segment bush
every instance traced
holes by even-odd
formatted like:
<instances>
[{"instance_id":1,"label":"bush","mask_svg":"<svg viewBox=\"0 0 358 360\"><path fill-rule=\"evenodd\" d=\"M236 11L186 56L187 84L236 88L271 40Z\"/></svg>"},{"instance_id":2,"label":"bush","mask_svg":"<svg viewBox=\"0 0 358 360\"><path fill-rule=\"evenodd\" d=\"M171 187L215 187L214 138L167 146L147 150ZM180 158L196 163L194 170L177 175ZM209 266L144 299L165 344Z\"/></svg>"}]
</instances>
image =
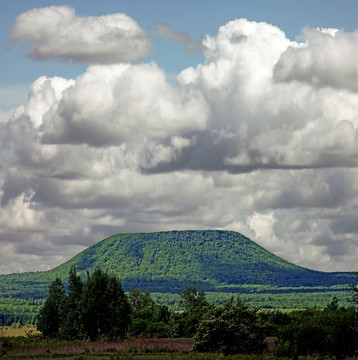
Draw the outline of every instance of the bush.
<instances>
[{"instance_id":1,"label":"bush","mask_svg":"<svg viewBox=\"0 0 358 360\"><path fill-rule=\"evenodd\" d=\"M261 353L266 347L263 327L258 318L256 309L251 309L238 297L235 303L233 298L221 307L210 310L200 323L195 338L195 350L202 352L220 352L225 355L238 354L244 354Z\"/></svg>"},{"instance_id":2,"label":"bush","mask_svg":"<svg viewBox=\"0 0 358 360\"><path fill-rule=\"evenodd\" d=\"M337 300L333 299L332 303L327 306L324 310L314 309L310 309L290 313L291 321L279 331L276 352L276 356L288 356L296 358L301 355L317 355L334 357L337 359L343 359L344 357L357 355L358 349L358 314L356 310L352 308L351 309L339 308Z\"/></svg>"}]
</instances>

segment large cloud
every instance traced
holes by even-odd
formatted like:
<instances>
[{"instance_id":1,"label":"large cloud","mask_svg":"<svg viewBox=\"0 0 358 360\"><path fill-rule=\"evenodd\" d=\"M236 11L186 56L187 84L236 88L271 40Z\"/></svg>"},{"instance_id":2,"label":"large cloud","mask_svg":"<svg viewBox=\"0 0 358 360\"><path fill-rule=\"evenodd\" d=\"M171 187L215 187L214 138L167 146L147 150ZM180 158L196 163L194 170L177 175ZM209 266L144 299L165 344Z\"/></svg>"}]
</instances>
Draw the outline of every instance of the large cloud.
<instances>
[{"instance_id":1,"label":"large cloud","mask_svg":"<svg viewBox=\"0 0 358 360\"><path fill-rule=\"evenodd\" d=\"M128 62L142 58L151 52L152 46L145 33L136 22L125 14L120 13L97 17L77 17L73 8L66 6L53 6L44 8L33 9L19 15L14 22L12 29L12 42L29 41L31 50L27 54L30 58L40 60L56 58L76 62L105 64L119 62Z\"/></svg>"},{"instance_id":2,"label":"large cloud","mask_svg":"<svg viewBox=\"0 0 358 360\"><path fill-rule=\"evenodd\" d=\"M265 23L254 23L241 19L230 23L220 28L216 38L206 37L206 63L183 71L179 76L180 84L194 84L202 90L211 105L212 117L210 127L210 135L206 135L198 145L208 149L199 153L208 154L214 147L216 164L211 161L209 167L224 168L233 172L247 171L257 168L298 168L348 166L358 166L358 139L357 134L358 116L358 95L345 87L335 88L322 86L317 87L309 82L278 82L280 68L289 54L299 65L302 45L289 41L280 29ZM195 169L205 168L207 162L200 159L191 159L189 166ZM352 48L347 45L345 35L340 35L344 45L336 39L332 46L337 43L337 49L332 51L341 52L341 46ZM324 34L316 43L306 46L327 47L325 38L329 35ZM331 60L324 62L319 58L311 58L317 69L321 63L330 64ZM350 68L346 67L344 71L352 73L355 66L352 59ZM343 56L342 60L344 67L347 61ZM339 64L339 56L335 57ZM295 75L295 67L291 67Z\"/></svg>"},{"instance_id":3,"label":"large cloud","mask_svg":"<svg viewBox=\"0 0 358 360\"><path fill-rule=\"evenodd\" d=\"M310 30L306 31L308 38L301 43L291 42L279 28L268 24L251 22L241 18L222 26L215 37L206 36L203 42L206 60L196 67L183 70L175 87L167 81L164 71L154 63L138 64L92 65L76 79L40 77L30 87L28 104L0 116L0 179L1 183L0 240L7 254L1 258L0 272L43 269L62 262L85 247L116 232L181 229L220 228L240 231L279 255L298 264L322 270L357 270L358 174L357 166L358 142L358 95L355 88L341 77L342 82L314 81L295 66L286 66L300 61L301 51L327 46L327 36L335 36L330 46L340 48L343 42L351 51L355 44L346 41L352 34L322 31L318 33L316 41L312 43ZM322 67L321 60L313 55L311 69Z\"/></svg>"},{"instance_id":4,"label":"large cloud","mask_svg":"<svg viewBox=\"0 0 358 360\"><path fill-rule=\"evenodd\" d=\"M175 88L166 81L164 72L153 63L133 66L121 65L90 67L85 74L78 78L75 85L68 88L63 94L61 99L43 118L43 140L47 143L67 143L78 144L85 143L95 146L103 146L122 143L124 141L143 136L158 138L165 138L173 134L182 134L205 129L209 110L201 93L195 89L187 88Z\"/></svg>"},{"instance_id":5,"label":"large cloud","mask_svg":"<svg viewBox=\"0 0 358 360\"><path fill-rule=\"evenodd\" d=\"M277 63L274 75L276 80L286 82L295 80L305 82L318 86L331 86L337 88L344 88L354 91L358 91L358 67L355 60L358 55L358 32L348 33L334 29L305 29L304 33L305 39L304 43L289 47Z\"/></svg>"}]
</instances>

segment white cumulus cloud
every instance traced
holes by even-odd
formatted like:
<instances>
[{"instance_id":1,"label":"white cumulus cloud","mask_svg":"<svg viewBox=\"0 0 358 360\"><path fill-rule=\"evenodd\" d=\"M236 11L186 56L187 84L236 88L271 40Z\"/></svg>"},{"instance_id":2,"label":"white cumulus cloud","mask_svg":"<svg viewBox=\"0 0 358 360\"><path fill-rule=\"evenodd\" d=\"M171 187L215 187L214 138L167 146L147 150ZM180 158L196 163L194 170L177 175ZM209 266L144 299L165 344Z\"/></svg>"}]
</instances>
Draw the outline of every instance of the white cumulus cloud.
<instances>
[{"instance_id":1,"label":"white cumulus cloud","mask_svg":"<svg viewBox=\"0 0 358 360\"><path fill-rule=\"evenodd\" d=\"M106 64L120 62L130 62L147 56L152 51L152 46L143 29L130 17L122 13L100 16L81 17L76 15L74 9L68 6L53 6L49 7L32 9L17 16L12 28L12 42L29 41L30 49L27 55L31 58L39 60L58 59L73 62Z\"/></svg>"},{"instance_id":2,"label":"white cumulus cloud","mask_svg":"<svg viewBox=\"0 0 358 360\"><path fill-rule=\"evenodd\" d=\"M347 83L349 77L354 83L354 56L344 56L348 53L353 55L355 48L355 34L346 34L342 32L306 30L310 37L318 37L305 46L288 40L283 32L276 27L265 23L250 22L244 19L230 22L220 28L217 36L204 38L206 62L194 68L185 69L179 76L179 84L189 84L200 89L208 100L211 107L210 132L196 143L206 151L195 152L204 156L210 153L210 160L205 158L191 160L190 167L197 169L209 168L206 161L210 161L210 168L226 169L234 172L249 171L260 168L301 168L347 166L358 166L358 142L357 132L358 120L358 98L354 88ZM292 79L299 79L303 68L302 56L307 50L311 54L319 54L322 48L325 52L324 56L308 56L310 68L320 69L320 75L335 76L343 83L336 82L336 86L317 86L316 82L306 81L289 81L281 73L289 72ZM292 66L287 65L288 58ZM216 155L209 152L214 149Z\"/></svg>"},{"instance_id":3,"label":"white cumulus cloud","mask_svg":"<svg viewBox=\"0 0 358 360\"><path fill-rule=\"evenodd\" d=\"M176 134L184 134L205 129L209 111L208 107L200 91L189 87L175 87L167 82L164 72L153 63L130 66L126 64L103 66L90 66L86 73L76 79L75 83L70 83L58 101L54 98L51 108L43 115L42 134L43 142L49 144L88 144L94 146L105 146L117 144L144 136L151 138L164 138Z\"/></svg>"},{"instance_id":4,"label":"white cumulus cloud","mask_svg":"<svg viewBox=\"0 0 358 360\"><path fill-rule=\"evenodd\" d=\"M304 43L291 45L282 56L276 66L274 77L276 81L281 82L298 81L307 83L318 86L331 86L339 89L343 88L354 91L358 91L358 66L356 60L358 53L358 32L349 33L336 29L305 29L304 34L305 39Z\"/></svg>"}]
</instances>

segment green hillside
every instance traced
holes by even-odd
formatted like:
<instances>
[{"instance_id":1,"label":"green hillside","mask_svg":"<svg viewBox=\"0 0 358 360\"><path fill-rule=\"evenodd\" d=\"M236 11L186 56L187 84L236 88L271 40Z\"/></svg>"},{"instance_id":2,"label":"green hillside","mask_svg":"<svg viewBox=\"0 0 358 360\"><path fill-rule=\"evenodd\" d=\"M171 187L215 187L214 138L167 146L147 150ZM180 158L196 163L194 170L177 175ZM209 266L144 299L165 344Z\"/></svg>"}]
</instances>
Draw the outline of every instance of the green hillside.
<instances>
[{"instance_id":1,"label":"green hillside","mask_svg":"<svg viewBox=\"0 0 358 360\"><path fill-rule=\"evenodd\" d=\"M181 292L186 285L194 284L208 291L218 289L232 289L235 285L250 284L273 285L282 287L293 286L329 286L347 283L347 274L330 274L309 270L292 264L274 255L239 233L227 231L173 231L153 233L123 234L114 235L92 246L72 259L68 262L49 272L58 274L62 277L66 277L70 266L75 263L80 274L96 267L101 267L119 275L125 288L137 287L147 290L162 292Z\"/></svg>"},{"instance_id":2,"label":"green hillside","mask_svg":"<svg viewBox=\"0 0 358 360\"><path fill-rule=\"evenodd\" d=\"M49 284L58 276L66 282L70 267L75 263L79 274L86 277L86 272L100 267L118 275L126 292L133 288L151 291L158 304L169 305L172 310L178 310L179 293L191 284L206 291L211 302L217 304L221 304L229 299L231 295L241 294L243 298L254 306L270 308L305 308L311 306L324 307L335 295L343 306L350 306L351 293L348 286L352 281L352 273L326 273L309 270L292 264L274 255L239 233L226 231L172 231L164 232L114 235L88 248L67 262L49 271L4 275L0 275L0 325L7 325L13 322L34 322L39 307L47 296Z\"/></svg>"},{"instance_id":3,"label":"green hillside","mask_svg":"<svg viewBox=\"0 0 358 360\"><path fill-rule=\"evenodd\" d=\"M309 289L315 287L329 287L337 285L346 285L352 281L351 273L327 273L310 270L292 264L274 255L241 234L229 231L171 231L166 232L127 234L114 235L88 248L67 262L51 270L44 272L4 275L0 275L0 290L3 297L28 298L43 298L47 291L47 286L56 276L66 280L71 264L76 264L78 272L82 274L97 267L101 267L119 275L126 291L134 287L154 292L179 293L188 285L196 285L198 288L213 292L240 292L249 285L254 289L261 287L304 287Z\"/></svg>"},{"instance_id":4,"label":"green hillside","mask_svg":"<svg viewBox=\"0 0 358 360\"><path fill-rule=\"evenodd\" d=\"M167 305L173 310L178 310L179 294L190 284L206 291L210 302L220 304L226 301L234 294L241 294L244 299L254 306L270 308L305 308L311 306L324 307L335 295L343 306L350 306L351 294L348 285L352 280L352 273L326 273L309 270L292 264L274 255L239 233L226 231L172 231L164 232L114 235L90 247L65 263L49 271L4 275L0 275L0 325L8 325L14 322L35 322L38 309L48 295L48 285L58 276L66 282L70 267L75 263L79 274L86 277L86 272L100 267L118 275L121 279L124 290L129 291L132 287L151 291L158 304Z\"/></svg>"}]
</instances>

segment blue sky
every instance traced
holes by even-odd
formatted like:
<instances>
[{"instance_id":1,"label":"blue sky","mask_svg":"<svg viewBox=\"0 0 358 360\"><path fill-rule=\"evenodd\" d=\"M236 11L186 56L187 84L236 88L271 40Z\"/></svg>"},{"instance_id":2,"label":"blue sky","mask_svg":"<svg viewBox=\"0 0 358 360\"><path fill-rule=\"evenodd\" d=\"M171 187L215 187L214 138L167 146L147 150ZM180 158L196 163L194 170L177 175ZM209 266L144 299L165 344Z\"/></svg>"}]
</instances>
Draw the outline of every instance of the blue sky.
<instances>
[{"instance_id":1,"label":"blue sky","mask_svg":"<svg viewBox=\"0 0 358 360\"><path fill-rule=\"evenodd\" d=\"M353 32L357 26L358 3L353 0L336 1L332 0L315 0L291 1L283 0L267 1L263 0L243 1L228 0L220 1L206 1L202 0L188 1L167 1L163 0L145 1L81 1L60 1L54 2L34 0L15 0L7 3L1 12L0 17L2 28L0 37L1 41L1 59L0 86L4 97L0 102L1 108L6 109L22 103L27 94L27 88L36 78L42 75L53 76L75 77L83 72L86 65L64 64L58 61L49 62L27 60L23 55L28 45L26 42L12 45L8 43L11 35L11 26L17 15L33 8L45 7L51 5L69 5L75 8L77 14L81 16L96 16L119 12L123 12L136 20L147 33L154 45L154 52L145 58L146 62L152 60L165 69L169 77L174 77L183 69L203 61L203 57L198 54L188 54L183 45L170 43L161 38L157 38L150 33L152 25L158 23L167 23L175 32L187 32L194 41L206 34L215 35L219 27L234 19L243 17L253 21L264 21L277 26L284 31L289 39L293 40L299 35L304 27L331 27ZM10 86L10 90L7 95L4 89ZM21 95L17 101L17 94Z\"/></svg>"},{"instance_id":2,"label":"blue sky","mask_svg":"<svg viewBox=\"0 0 358 360\"><path fill-rule=\"evenodd\" d=\"M239 231L274 253L297 264L319 270L357 270L358 240L358 34L357 1L258 1L58 1L12 0L1 10L0 103L0 273L48 269L63 262L85 248L115 233L191 229L221 229Z\"/></svg>"}]
</instances>

